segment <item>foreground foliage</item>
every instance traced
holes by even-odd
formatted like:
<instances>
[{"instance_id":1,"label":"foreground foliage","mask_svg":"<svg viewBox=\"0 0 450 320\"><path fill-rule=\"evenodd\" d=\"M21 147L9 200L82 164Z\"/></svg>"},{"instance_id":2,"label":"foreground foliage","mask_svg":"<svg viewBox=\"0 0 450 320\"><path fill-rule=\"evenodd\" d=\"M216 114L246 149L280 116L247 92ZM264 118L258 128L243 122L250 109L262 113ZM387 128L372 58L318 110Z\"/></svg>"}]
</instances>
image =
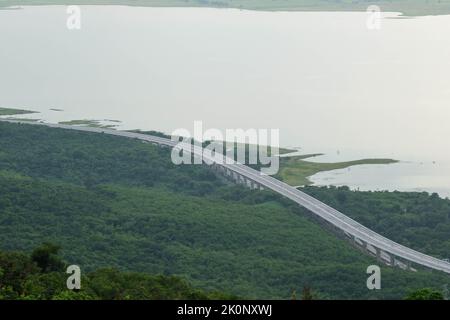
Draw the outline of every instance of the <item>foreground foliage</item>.
<instances>
[{"instance_id":1,"label":"foreground foliage","mask_svg":"<svg viewBox=\"0 0 450 320\"><path fill-rule=\"evenodd\" d=\"M444 298L443 294L439 291L427 288L425 288L413 292L408 295L405 299L408 300L444 300Z\"/></svg>"},{"instance_id":2,"label":"foreground foliage","mask_svg":"<svg viewBox=\"0 0 450 320\"><path fill-rule=\"evenodd\" d=\"M0 299L17 300L127 300L163 300L168 299L172 300L185 299L192 300L203 299L231 299L235 297L217 292L208 293L194 288L181 278L172 276L154 275L139 273L124 272L111 268L103 268L90 273L82 277L82 285L80 290L67 290L66 281L69 275L65 273L65 264L58 255L59 247L47 243L37 248L29 255L19 252L0 252Z\"/></svg>"}]
</instances>

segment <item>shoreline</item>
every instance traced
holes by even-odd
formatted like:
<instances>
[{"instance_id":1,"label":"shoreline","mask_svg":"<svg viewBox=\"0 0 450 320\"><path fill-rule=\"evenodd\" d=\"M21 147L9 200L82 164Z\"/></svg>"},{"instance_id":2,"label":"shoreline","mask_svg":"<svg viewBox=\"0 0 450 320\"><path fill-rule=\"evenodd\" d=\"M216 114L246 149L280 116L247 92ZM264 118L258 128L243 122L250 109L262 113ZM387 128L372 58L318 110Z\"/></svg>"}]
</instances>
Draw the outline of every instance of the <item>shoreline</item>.
<instances>
[{"instance_id":1,"label":"shoreline","mask_svg":"<svg viewBox=\"0 0 450 320\"><path fill-rule=\"evenodd\" d=\"M436 193L443 199L450 198L450 194L446 190L436 191L438 187L434 188L424 188L420 186L414 187L405 187L400 185L388 188L382 187L369 187L352 183L341 183L331 182L327 184L314 181L313 177L319 175L326 175L331 178L337 173L355 168L355 172L359 170L367 170L368 166L372 170L376 170L380 168L391 168L390 165L410 163L411 162L391 159L373 158L339 162L312 162L307 160L321 155L319 154L307 154L291 156L287 153L280 156L280 171L273 177L296 188L300 188L309 186L322 187L334 187L346 186L353 191L370 191L375 192L382 191L415 192L420 193L425 192L429 194ZM21 122L38 125L45 125L45 120L39 120L20 118L0 116L0 122ZM84 127L96 129L103 129L98 124L93 126L85 125L72 125L72 127ZM282 179L283 171L288 171L288 179ZM286 161L294 162L295 166L283 164ZM296 179L304 179L304 183L295 183ZM291 176L289 170L299 170ZM123 130L129 132L133 132L133 130ZM102 127L104 129L114 129ZM371 184L376 183L374 180Z\"/></svg>"},{"instance_id":2,"label":"shoreline","mask_svg":"<svg viewBox=\"0 0 450 320\"><path fill-rule=\"evenodd\" d=\"M310 178L319 173L336 171L334 170L344 169L360 165L385 165L399 162L399 160L378 158L362 159L358 159L350 161L340 162L312 162L306 160L323 155L323 153L303 154L299 154L300 151L285 147L280 147L278 154L280 161L280 167L277 174L274 175L275 178L292 186L303 186L314 185L314 183ZM61 121L56 124L61 125L66 125L75 127L79 126L84 127L110 129L123 131L117 128L117 124L108 124L104 121L91 119L76 119L78 120ZM30 122L47 122L41 119L19 118L10 116L18 114L24 114L25 111L29 114L38 113L33 111L4 108L4 110L9 110L11 114L4 114L0 120L7 120ZM130 132L141 131L138 128Z\"/></svg>"},{"instance_id":3,"label":"shoreline","mask_svg":"<svg viewBox=\"0 0 450 320\"><path fill-rule=\"evenodd\" d=\"M364 165L387 165L397 163L399 163L399 160L383 158L373 158L359 159L350 161L338 162L317 162L307 161L307 159L318 156L319 154L308 155L304 155L281 158L280 165L280 169L276 177L282 181L292 186L305 186L314 185L314 182L310 178L319 173L330 172L337 170L348 169L352 167Z\"/></svg>"}]
</instances>

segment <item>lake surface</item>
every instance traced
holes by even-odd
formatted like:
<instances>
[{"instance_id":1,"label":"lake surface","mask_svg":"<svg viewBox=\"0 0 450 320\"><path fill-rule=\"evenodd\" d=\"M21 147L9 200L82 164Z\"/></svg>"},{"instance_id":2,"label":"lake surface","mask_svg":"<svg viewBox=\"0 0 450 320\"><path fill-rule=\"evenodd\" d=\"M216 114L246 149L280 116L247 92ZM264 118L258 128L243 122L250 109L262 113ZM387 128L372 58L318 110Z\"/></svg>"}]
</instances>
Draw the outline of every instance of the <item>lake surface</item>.
<instances>
[{"instance_id":1,"label":"lake surface","mask_svg":"<svg viewBox=\"0 0 450 320\"><path fill-rule=\"evenodd\" d=\"M450 167L448 163L432 163L400 162L400 163L389 165L366 165L356 166L344 169L318 173L309 179L316 185L323 186L329 185L342 186L349 186L351 189L365 191L382 191L386 190L393 191L403 191L420 192L424 191L437 193L442 197L446 197L450 198L449 181L449 177L441 172L450 172Z\"/></svg>"},{"instance_id":2,"label":"lake surface","mask_svg":"<svg viewBox=\"0 0 450 320\"><path fill-rule=\"evenodd\" d=\"M380 31L366 28L367 13L295 12L258 12L229 9L185 8L140 8L116 6L82 6L82 30L68 30L66 26L67 15L65 6L27 7L21 10L0 10L0 106L31 109L42 112L32 116L51 122L78 119L103 119L120 120L122 129L153 129L169 133L178 128L193 130L193 120L203 120L205 128L279 128L282 146L301 148L305 152L325 152L326 156L313 161L342 160L372 157L388 157L404 161L396 165L355 167L350 170L322 173L312 179L319 184L348 184L354 188L440 191L440 195L450 195L450 16L422 17L411 19L397 19L397 13L384 13Z\"/></svg>"}]
</instances>

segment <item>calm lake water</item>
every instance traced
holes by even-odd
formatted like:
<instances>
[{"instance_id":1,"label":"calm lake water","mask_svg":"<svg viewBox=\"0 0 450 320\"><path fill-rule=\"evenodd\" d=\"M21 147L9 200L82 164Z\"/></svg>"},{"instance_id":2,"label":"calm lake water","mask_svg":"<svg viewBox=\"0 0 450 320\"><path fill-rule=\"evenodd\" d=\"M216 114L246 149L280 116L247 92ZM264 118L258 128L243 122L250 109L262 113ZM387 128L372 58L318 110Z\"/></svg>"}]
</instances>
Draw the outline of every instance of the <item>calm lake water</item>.
<instances>
[{"instance_id":1,"label":"calm lake water","mask_svg":"<svg viewBox=\"0 0 450 320\"><path fill-rule=\"evenodd\" d=\"M399 164L384 166L364 166L320 174L312 178L319 184L347 184L354 188L438 191L442 196L450 196L450 16L398 19L395 13L384 14L380 30L368 30L366 26L367 13L275 12L258 12L221 9L193 8L138 8L115 6L82 6L82 29L69 31L66 27L66 6L26 7L21 10L0 10L0 106L24 108L40 111L35 117L51 122L78 119L120 119L122 129L153 129L169 133L178 128L193 129L193 120L202 120L205 127L223 128L280 128L282 146L300 147L303 152L325 152L326 156L313 161L342 160L371 157L387 157L403 160Z\"/></svg>"}]
</instances>

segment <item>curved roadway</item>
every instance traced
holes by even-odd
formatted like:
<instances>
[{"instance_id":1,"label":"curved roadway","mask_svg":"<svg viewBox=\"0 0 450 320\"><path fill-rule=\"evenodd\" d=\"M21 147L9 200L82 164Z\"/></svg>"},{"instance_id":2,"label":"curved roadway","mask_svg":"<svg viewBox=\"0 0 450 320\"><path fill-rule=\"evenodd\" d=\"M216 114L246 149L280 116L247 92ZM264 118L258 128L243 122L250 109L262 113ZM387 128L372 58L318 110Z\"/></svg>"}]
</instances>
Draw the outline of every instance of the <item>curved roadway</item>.
<instances>
[{"instance_id":1,"label":"curved roadway","mask_svg":"<svg viewBox=\"0 0 450 320\"><path fill-rule=\"evenodd\" d=\"M399 244L382 236L322 202L291 186L272 177L239 163L229 164L224 161L219 165L240 175L245 177L294 201L349 235L385 252L408 261L436 270L442 271L450 274L450 263L419 252ZM167 146L189 149L189 145L183 145L178 142L165 138L138 133L99 128L42 123L38 122L34 123L25 122L28 124L39 125L43 125L48 127L107 134L131 138ZM204 157L202 147L192 147L192 150L195 155ZM1 119L4 121L15 123L25 123L24 122ZM211 162L215 159L208 158Z\"/></svg>"}]
</instances>

